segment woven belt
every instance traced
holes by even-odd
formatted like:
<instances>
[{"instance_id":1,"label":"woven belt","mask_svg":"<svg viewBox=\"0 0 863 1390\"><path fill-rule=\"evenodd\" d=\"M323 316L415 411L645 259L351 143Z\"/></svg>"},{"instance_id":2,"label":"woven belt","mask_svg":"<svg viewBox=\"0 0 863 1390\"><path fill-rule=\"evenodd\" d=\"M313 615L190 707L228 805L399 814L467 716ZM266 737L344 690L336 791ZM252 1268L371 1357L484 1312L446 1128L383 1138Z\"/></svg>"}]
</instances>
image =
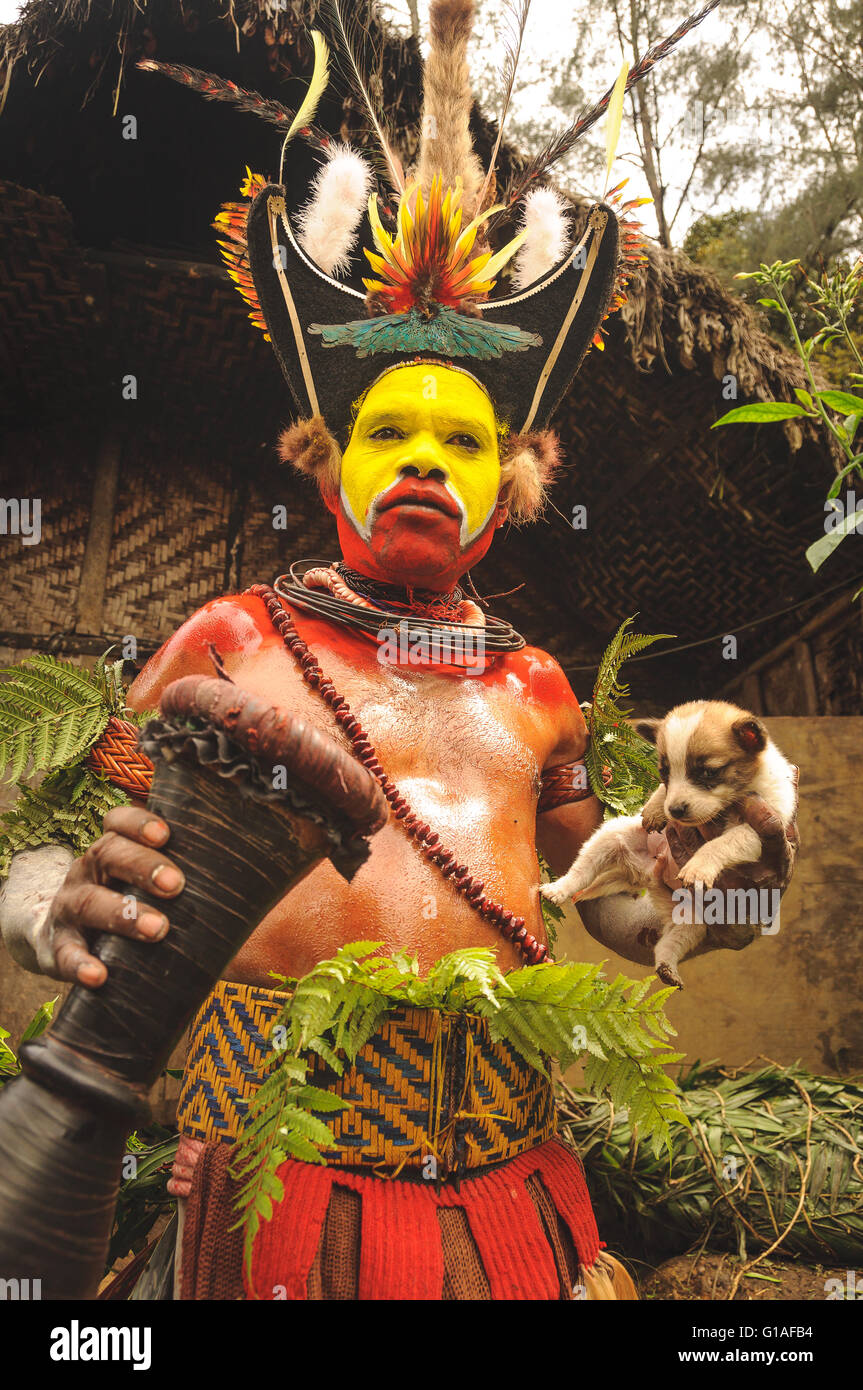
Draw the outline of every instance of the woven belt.
<instances>
[{"instance_id":1,"label":"woven belt","mask_svg":"<svg viewBox=\"0 0 863 1390\"><path fill-rule=\"evenodd\" d=\"M414 1168L440 1178L505 1161L549 1139L557 1128L551 1081L532 1068L506 1042L491 1042L486 1022L474 1016L400 1007L386 1015L379 1030L340 1078L316 1055L312 1056L309 1081L350 1101L352 1108L320 1115L333 1134L337 1147L323 1151L328 1165L395 1170ZM178 1127L182 1133L199 1140L231 1142L238 1134L250 1101L261 1083L269 1028L287 996L262 987L219 982L195 1018L178 1109Z\"/></svg>"}]
</instances>

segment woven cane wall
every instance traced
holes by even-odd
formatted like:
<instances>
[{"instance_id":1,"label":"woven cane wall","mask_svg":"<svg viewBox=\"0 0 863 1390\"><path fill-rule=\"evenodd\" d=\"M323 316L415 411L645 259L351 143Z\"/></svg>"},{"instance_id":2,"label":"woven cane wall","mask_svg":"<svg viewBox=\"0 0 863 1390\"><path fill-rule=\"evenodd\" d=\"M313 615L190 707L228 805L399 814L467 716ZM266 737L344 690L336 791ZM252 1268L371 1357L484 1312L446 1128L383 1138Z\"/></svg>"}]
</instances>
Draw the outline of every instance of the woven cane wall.
<instances>
[{"instance_id":1,"label":"woven cane wall","mask_svg":"<svg viewBox=\"0 0 863 1390\"><path fill-rule=\"evenodd\" d=\"M222 591L231 500L230 467L215 464L187 445L174 457L148 432L127 441L122 460L122 485L117 506L105 596L104 621L106 632L135 634L143 642L159 642L168 637L193 610Z\"/></svg>"},{"instance_id":2,"label":"woven cane wall","mask_svg":"<svg viewBox=\"0 0 863 1390\"><path fill-rule=\"evenodd\" d=\"M92 489L92 457L85 434L70 434L68 425L45 422L31 429L10 431L3 447L5 465L0 476L0 492L4 498L27 498L41 501L41 543L28 545L18 536L2 536L2 628L47 635L68 629L74 618L89 524Z\"/></svg>"},{"instance_id":3,"label":"woven cane wall","mask_svg":"<svg viewBox=\"0 0 863 1390\"><path fill-rule=\"evenodd\" d=\"M588 505L588 528L578 539L578 582L583 594L618 611L623 601L693 637L693 616L703 633L703 624L738 623L756 615L754 606L791 590L808 574L803 552L823 523L822 482L830 477L816 446L805 444L794 460L796 479L794 488L766 447L776 440L755 429L710 433L709 425L725 409L719 385L708 374L653 374L648 392L637 370L613 344L602 354L591 354L573 388L562 416L562 432L573 467L556 488L553 500L569 515L574 502Z\"/></svg>"},{"instance_id":4,"label":"woven cane wall","mask_svg":"<svg viewBox=\"0 0 863 1390\"><path fill-rule=\"evenodd\" d=\"M0 185L2 235L0 239L0 397L0 418L20 419L37 410L41 417L62 415L86 391L85 366L94 327L94 306L87 304L73 241L71 219L60 201L5 182Z\"/></svg>"},{"instance_id":5,"label":"woven cane wall","mask_svg":"<svg viewBox=\"0 0 863 1390\"><path fill-rule=\"evenodd\" d=\"M813 656L819 699L818 709L827 714L843 714L863 707L863 613L859 604L850 606L843 621L823 630L812 643Z\"/></svg>"}]
</instances>

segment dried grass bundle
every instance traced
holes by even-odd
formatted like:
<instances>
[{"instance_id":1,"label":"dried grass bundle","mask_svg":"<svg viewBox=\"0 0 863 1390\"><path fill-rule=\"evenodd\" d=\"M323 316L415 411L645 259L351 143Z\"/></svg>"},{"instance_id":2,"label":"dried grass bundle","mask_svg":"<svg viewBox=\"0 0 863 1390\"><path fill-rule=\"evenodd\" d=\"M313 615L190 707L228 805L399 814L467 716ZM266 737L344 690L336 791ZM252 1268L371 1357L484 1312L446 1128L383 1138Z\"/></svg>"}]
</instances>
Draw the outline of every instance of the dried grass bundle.
<instances>
[{"instance_id":1,"label":"dried grass bundle","mask_svg":"<svg viewBox=\"0 0 863 1390\"><path fill-rule=\"evenodd\" d=\"M819 1262L858 1263L863 1255L863 1166L859 1138L863 1129L863 1083L813 1075L798 1065L783 1067L771 1062L757 1071L694 1066L681 1081L681 1105L692 1129L675 1123L671 1132L672 1159L656 1159L633 1131L627 1117L561 1084L561 1132L576 1145L586 1165L599 1227L607 1241L618 1241L627 1252L663 1258L698 1247L734 1251L745 1259L775 1253L785 1258L795 1255Z\"/></svg>"}]
</instances>

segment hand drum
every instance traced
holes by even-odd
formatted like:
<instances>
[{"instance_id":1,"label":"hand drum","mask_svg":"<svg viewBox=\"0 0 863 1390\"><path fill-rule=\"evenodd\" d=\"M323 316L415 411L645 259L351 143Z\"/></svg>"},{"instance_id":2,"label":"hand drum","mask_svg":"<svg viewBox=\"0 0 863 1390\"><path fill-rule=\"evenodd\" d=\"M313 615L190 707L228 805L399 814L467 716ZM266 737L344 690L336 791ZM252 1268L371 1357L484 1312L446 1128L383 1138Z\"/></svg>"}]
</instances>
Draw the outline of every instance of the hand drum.
<instances>
[{"instance_id":1,"label":"hand drum","mask_svg":"<svg viewBox=\"0 0 863 1390\"><path fill-rule=\"evenodd\" d=\"M0 1279L40 1279L44 1298L93 1298L103 1273L127 1134L148 1116L147 1094L201 1002L259 922L300 878L327 856L349 878L369 854L367 839L386 821L387 805L373 776L335 742L287 712L248 694L226 679L186 677L168 686L161 699L160 716L142 731L141 746L155 766L148 806L171 826L166 852L186 876L185 890L167 904L128 887L129 896L167 911L172 926L164 940L153 945L110 934L98 936L93 950L106 964L109 978L96 992L75 985L49 1033L21 1048L23 1073L0 1092Z\"/></svg>"}]
</instances>

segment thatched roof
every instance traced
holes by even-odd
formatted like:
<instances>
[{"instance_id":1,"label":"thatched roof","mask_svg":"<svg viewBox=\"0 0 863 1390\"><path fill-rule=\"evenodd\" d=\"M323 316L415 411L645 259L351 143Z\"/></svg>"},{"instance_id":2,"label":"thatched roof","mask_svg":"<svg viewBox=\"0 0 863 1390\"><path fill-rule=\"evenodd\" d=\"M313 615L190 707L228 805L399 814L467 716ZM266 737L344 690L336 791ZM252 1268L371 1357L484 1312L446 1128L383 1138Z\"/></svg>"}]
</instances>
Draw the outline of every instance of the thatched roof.
<instances>
[{"instance_id":1,"label":"thatched roof","mask_svg":"<svg viewBox=\"0 0 863 1390\"><path fill-rule=\"evenodd\" d=\"M0 296L0 368L5 386L0 408L18 435L15 462L89 422L96 433L108 415L132 438L124 454L123 490L153 486L154 462L174 450L202 489L224 489L213 532L212 593L230 579L250 582L301 553L334 553L334 531L307 488L291 481L298 525L279 553L266 514L287 488L273 464L271 445L287 416L286 393L273 359L219 267L209 223L220 202L234 195L245 164L270 171L278 148L272 129L133 68L140 55L208 69L293 105L308 59L301 0L282 0L270 19L257 0L236 0L224 10L205 0L194 11L174 0L31 1L19 22L0 30L0 88L9 85L2 125L0 232L8 272ZM558 421L572 467L556 487L546 523L501 539L474 579L486 593L527 585L495 606L569 665L589 664L619 619L639 609L641 628L674 632L685 642L720 633L794 603L824 583L810 578L802 551L819 532L832 465L822 442L792 425L710 431L709 424L728 407L720 383L730 373L738 380L738 400L790 397L803 378L796 360L767 336L751 309L681 254L650 246L649 263L635 279L604 353L591 353ZM729 677L719 644L641 667L636 690L660 703L715 689ZM385 99L408 158L417 140L419 59L413 41L381 33ZM357 113L334 92L320 122L352 130ZM118 405L120 378L131 372L140 380L135 407ZM23 603L38 563L31 550L16 582ZM161 617L184 616L181 573ZM588 530L575 532L568 522L577 503L588 506ZM487 150L494 132L476 111L476 143ZM143 623L152 595L144 584L133 606ZM120 117L136 116L137 140L123 140ZM748 656L759 656L768 634L760 629ZM176 488L177 459L159 485ZM312 155L301 151L298 178L306 178ZM129 584L118 551L117 592ZM515 151L504 150L503 174L518 161ZM185 611L199 598L200 566ZM784 637L793 616L768 635ZM590 678L580 673L574 683L581 694ZM843 577L838 556L830 581Z\"/></svg>"}]
</instances>

